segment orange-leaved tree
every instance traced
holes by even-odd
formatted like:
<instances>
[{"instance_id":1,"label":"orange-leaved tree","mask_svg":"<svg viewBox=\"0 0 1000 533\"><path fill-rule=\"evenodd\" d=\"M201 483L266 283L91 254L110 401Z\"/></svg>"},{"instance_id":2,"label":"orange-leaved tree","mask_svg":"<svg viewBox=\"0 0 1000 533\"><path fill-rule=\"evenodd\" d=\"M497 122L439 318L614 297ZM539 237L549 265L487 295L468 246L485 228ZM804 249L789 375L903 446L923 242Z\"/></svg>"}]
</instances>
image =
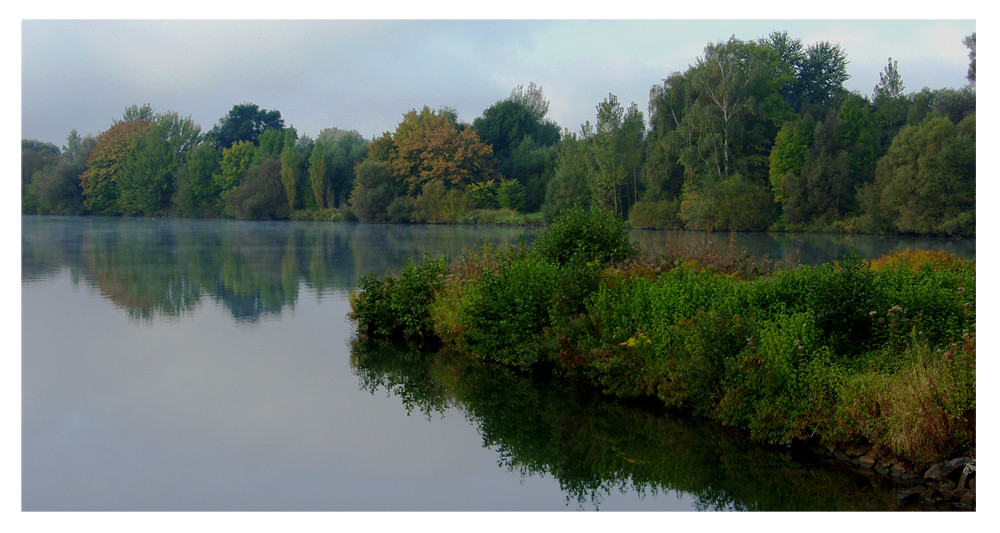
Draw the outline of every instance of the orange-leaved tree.
<instances>
[{"instance_id":1,"label":"orange-leaved tree","mask_svg":"<svg viewBox=\"0 0 1000 533\"><path fill-rule=\"evenodd\" d=\"M86 168L80 177L85 207L93 214L119 214L118 189L116 176L119 166L127 155L131 136L147 132L151 126L150 122L142 119L127 121L119 121L97 137L96 144L88 158Z\"/></svg>"},{"instance_id":2,"label":"orange-leaved tree","mask_svg":"<svg viewBox=\"0 0 1000 533\"><path fill-rule=\"evenodd\" d=\"M454 113L446 109L436 112L425 106L421 111L412 110L406 114L393 134L386 134L372 142L369 153L369 159L385 162L392 175L399 183L403 184L410 195L417 195L427 183L438 181L455 187L484 182L493 177L495 165L492 148L481 141L473 129L457 123Z\"/></svg>"}]
</instances>

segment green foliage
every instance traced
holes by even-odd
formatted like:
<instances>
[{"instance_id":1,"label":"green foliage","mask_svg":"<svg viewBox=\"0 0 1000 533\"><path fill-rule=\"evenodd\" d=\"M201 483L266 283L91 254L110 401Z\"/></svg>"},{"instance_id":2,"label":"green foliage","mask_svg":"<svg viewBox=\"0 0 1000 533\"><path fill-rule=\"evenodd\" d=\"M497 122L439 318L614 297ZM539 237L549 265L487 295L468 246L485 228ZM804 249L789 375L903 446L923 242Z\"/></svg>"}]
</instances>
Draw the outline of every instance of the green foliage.
<instances>
[{"instance_id":1,"label":"green foliage","mask_svg":"<svg viewBox=\"0 0 1000 533\"><path fill-rule=\"evenodd\" d=\"M550 222L554 220L566 210L575 207L589 208L591 200L591 177L596 171L596 164L590 149L590 143L586 135L578 136L570 134L565 136L560 144L554 175L547 185L545 200L542 209L545 219Z\"/></svg>"},{"instance_id":2,"label":"green foliage","mask_svg":"<svg viewBox=\"0 0 1000 533\"><path fill-rule=\"evenodd\" d=\"M268 128L280 131L284 129L284 123L279 111L262 109L255 104L246 103L234 105L227 115L221 118L217 124L207 134L213 145L220 152L240 142L249 142L257 147L259 138Z\"/></svg>"},{"instance_id":3,"label":"green foliage","mask_svg":"<svg viewBox=\"0 0 1000 533\"><path fill-rule=\"evenodd\" d=\"M407 198L408 210L408 220L431 223L453 223L461 221L464 216L471 208L470 200L466 193L459 188L450 188L440 181L434 181L425 185L420 193L415 197Z\"/></svg>"},{"instance_id":4,"label":"green foliage","mask_svg":"<svg viewBox=\"0 0 1000 533\"><path fill-rule=\"evenodd\" d=\"M408 266L399 278L367 276L360 281L351 312L362 332L381 336L434 334L464 355L521 369L549 369L599 386L606 393L624 398L651 397L748 431L753 439L783 445L819 435L834 442L862 437L913 460L928 460L968 445L970 412L974 407L974 338L968 333L975 328L975 269L972 263L941 255L908 252L869 263L852 254L836 264L784 269L768 274L739 262L698 255L644 259L635 256L620 222L607 213L570 209L528 249L484 250L458 258L446 272L443 261L433 275L416 275L419 268ZM919 429L929 447L915 447L901 426L920 419L933 420ZM892 428L878 421L880 404L892 412ZM929 384L918 379L922 367L937 381Z\"/></svg>"},{"instance_id":5,"label":"green foliage","mask_svg":"<svg viewBox=\"0 0 1000 533\"><path fill-rule=\"evenodd\" d=\"M518 182L513 180L502 180L497 190L497 202L501 208L510 209L519 212L524 212L525 208L525 187Z\"/></svg>"},{"instance_id":6,"label":"green foliage","mask_svg":"<svg viewBox=\"0 0 1000 533\"><path fill-rule=\"evenodd\" d=\"M173 201L178 213L185 216L209 216L218 214L218 207L215 203L219 193L213 180L214 176L220 172L221 157L209 143L202 143L193 150L178 170L176 192Z\"/></svg>"},{"instance_id":7,"label":"green foliage","mask_svg":"<svg viewBox=\"0 0 1000 533\"><path fill-rule=\"evenodd\" d=\"M21 158L21 181L22 213L34 213L37 209L37 199L29 187L33 175L47 166L54 165L59 159L60 149L51 143L44 143L36 140L22 139Z\"/></svg>"},{"instance_id":8,"label":"green foliage","mask_svg":"<svg viewBox=\"0 0 1000 533\"><path fill-rule=\"evenodd\" d=\"M289 212L293 211L298 205L300 201L298 195L298 191L300 187L302 155L294 144L297 138L296 131L292 128L288 128L283 135L284 137L280 153L276 156L280 158L280 180L284 190L286 198L288 202Z\"/></svg>"},{"instance_id":9,"label":"green foliage","mask_svg":"<svg viewBox=\"0 0 1000 533\"><path fill-rule=\"evenodd\" d=\"M789 175L800 175L805 164L809 147L812 143L814 124L810 117L806 116L793 121L786 122L778 132L770 156L770 181L776 201L780 202L784 200L786 195L786 181Z\"/></svg>"},{"instance_id":10,"label":"green foliage","mask_svg":"<svg viewBox=\"0 0 1000 533\"><path fill-rule=\"evenodd\" d=\"M460 323L463 330L459 345L479 358L520 367L528 367L549 357L538 334L550 323L549 309L557 288L559 277L559 267L538 254L514 251L502 259L498 268L483 273L467 291Z\"/></svg>"},{"instance_id":11,"label":"green foliage","mask_svg":"<svg viewBox=\"0 0 1000 533\"><path fill-rule=\"evenodd\" d=\"M499 207L497 196L498 185L493 179L482 183L475 183L471 184L467 187L467 191L472 207L478 209L493 209Z\"/></svg>"},{"instance_id":12,"label":"green foliage","mask_svg":"<svg viewBox=\"0 0 1000 533\"><path fill-rule=\"evenodd\" d=\"M117 179L118 193L117 203L119 211L126 215L162 215L166 213L174 188L174 182L177 165L175 155L166 139L161 134L158 127L154 127L144 134L131 137L128 148L128 154L120 165Z\"/></svg>"},{"instance_id":13,"label":"green foliage","mask_svg":"<svg viewBox=\"0 0 1000 533\"><path fill-rule=\"evenodd\" d=\"M632 228L662 229L676 229L682 227L679 215L680 200L673 200L647 201L641 200L635 203L632 207L629 214L629 223Z\"/></svg>"},{"instance_id":14,"label":"green foliage","mask_svg":"<svg viewBox=\"0 0 1000 533\"><path fill-rule=\"evenodd\" d=\"M358 219L363 222L386 222L390 220L390 206L397 197L396 182L392 177L385 163L374 161L364 161L357 166L356 171L357 178L350 199L351 206Z\"/></svg>"},{"instance_id":15,"label":"green foliage","mask_svg":"<svg viewBox=\"0 0 1000 533\"><path fill-rule=\"evenodd\" d=\"M129 155L129 148L132 136L146 133L151 126L148 122L141 120L127 122L118 122L98 137L94 148L90 151L84 172L80 176L85 208L94 214L113 215L120 214L118 203L120 167Z\"/></svg>"},{"instance_id":16,"label":"green foliage","mask_svg":"<svg viewBox=\"0 0 1000 533\"><path fill-rule=\"evenodd\" d=\"M680 217L684 223L685 227L709 230L727 230L734 231L757 230L767 228L775 218L775 205L768 187L750 182L737 174L725 181L686 188L682 195L680 207Z\"/></svg>"},{"instance_id":17,"label":"green foliage","mask_svg":"<svg viewBox=\"0 0 1000 533\"><path fill-rule=\"evenodd\" d=\"M876 340L876 324L871 312L887 306L884 292L879 282L866 263L857 254L848 254L837 266L828 264L815 268L806 292L805 307L814 314L816 326L823 332L825 341L836 353L848 356L855 355L870 348Z\"/></svg>"},{"instance_id":18,"label":"green foliage","mask_svg":"<svg viewBox=\"0 0 1000 533\"><path fill-rule=\"evenodd\" d=\"M260 219L287 218L290 213L286 196L281 181L281 164L279 160L269 156L260 165L252 167L247 171L246 176L240 184L229 192L227 200L230 209L236 218L247 219Z\"/></svg>"},{"instance_id":19,"label":"green foliage","mask_svg":"<svg viewBox=\"0 0 1000 533\"><path fill-rule=\"evenodd\" d=\"M219 192L220 211L228 207L226 198L230 190L239 185L253 162L256 150L253 144L249 141L240 141L221 151L220 171L212 176L212 184Z\"/></svg>"},{"instance_id":20,"label":"green foliage","mask_svg":"<svg viewBox=\"0 0 1000 533\"><path fill-rule=\"evenodd\" d=\"M967 116L957 127L944 117L930 114L919 126L905 126L896 137L885 156L879 160L874 183L863 190L861 198L872 229L919 233L958 234L971 234L975 232L975 114Z\"/></svg>"},{"instance_id":21,"label":"green foliage","mask_svg":"<svg viewBox=\"0 0 1000 533\"><path fill-rule=\"evenodd\" d=\"M95 139L91 137L81 138L74 129L67 137L67 145L62 152L54 145L27 140L22 142L22 209L24 213L38 212L42 214L79 215L85 214L80 176L86 168L86 161L95 144Z\"/></svg>"},{"instance_id":22,"label":"green foliage","mask_svg":"<svg viewBox=\"0 0 1000 533\"><path fill-rule=\"evenodd\" d=\"M597 171L591 174L592 205L598 209L613 211L616 215L625 213L630 200L636 197L636 183L642 154L645 129L644 119L636 104L632 103L628 109L623 108L615 95L610 95L597 106L597 120L596 131L592 140L592 149Z\"/></svg>"},{"instance_id":23,"label":"green foliage","mask_svg":"<svg viewBox=\"0 0 1000 533\"><path fill-rule=\"evenodd\" d=\"M373 271L359 278L357 291L352 293L350 319L358 324L359 330L369 335L385 336L422 337L433 331L430 316L429 307L443 284L443 277L448 272L444 258L433 259L426 255L421 261L415 264L408 260L398 277L387 275L380 279Z\"/></svg>"},{"instance_id":24,"label":"green foliage","mask_svg":"<svg viewBox=\"0 0 1000 533\"><path fill-rule=\"evenodd\" d=\"M553 222L547 230L541 233L533 246L533 251L547 260L559 265L565 265L578 256L585 262L605 263L611 261L622 260L635 254L635 250L630 242L626 226L610 213L599 211L588 211L581 208L571 208Z\"/></svg>"}]
</instances>

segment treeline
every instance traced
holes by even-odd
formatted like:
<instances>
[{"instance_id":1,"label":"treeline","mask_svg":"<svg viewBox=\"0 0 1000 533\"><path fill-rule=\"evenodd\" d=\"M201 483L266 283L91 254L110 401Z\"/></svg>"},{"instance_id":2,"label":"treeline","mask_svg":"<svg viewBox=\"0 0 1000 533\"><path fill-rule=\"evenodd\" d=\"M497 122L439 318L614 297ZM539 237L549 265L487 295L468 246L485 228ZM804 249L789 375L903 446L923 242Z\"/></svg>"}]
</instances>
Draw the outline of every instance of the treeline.
<instances>
[{"instance_id":1,"label":"treeline","mask_svg":"<svg viewBox=\"0 0 1000 533\"><path fill-rule=\"evenodd\" d=\"M610 211L634 227L736 230L814 230L975 235L975 33L964 39L969 51L968 86L957 89L923 90L906 95L898 64L890 58L870 97L845 90L847 56L840 46L824 41L807 46L782 31L754 41L730 40L709 45L685 72L675 72L651 89L647 120L634 102L626 107L612 94L596 106L596 119L572 133L546 118L549 104L537 85L519 86L468 125L451 108L410 110L394 130L368 141L354 130L325 129L314 140L285 125L279 111L239 103L208 132L175 112L157 113L148 105L132 106L97 138L70 131L65 148L28 139L22 140L22 203L23 213L307 219L450 223L552 220L572 205Z\"/></svg>"}]
</instances>

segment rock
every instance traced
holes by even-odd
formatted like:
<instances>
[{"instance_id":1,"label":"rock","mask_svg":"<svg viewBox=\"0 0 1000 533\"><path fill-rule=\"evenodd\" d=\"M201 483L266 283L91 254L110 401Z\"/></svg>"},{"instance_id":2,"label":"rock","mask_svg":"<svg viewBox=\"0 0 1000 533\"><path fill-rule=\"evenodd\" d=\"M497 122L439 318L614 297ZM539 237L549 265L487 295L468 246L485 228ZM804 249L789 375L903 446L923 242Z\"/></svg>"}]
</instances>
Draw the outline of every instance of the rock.
<instances>
[{"instance_id":1,"label":"rock","mask_svg":"<svg viewBox=\"0 0 1000 533\"><path fill-rule=\"evenodd\" d=\"M849 456L855 457L864 456L871 450L871 446L862 442L855 442L846 448L845 451Z\"/></svg>"},{"instance_id":2,"label":"rock","mask_svg":"<svg viewBox=\"0 0 1000 533\"><path fill-rule=\"evenodd\" d=\"M869 455L865 454L857 458L856 461L859 465L870 469L874 467L875 463L875 459Z\"/></svg>"},{"instance_id":3,"label":"rock","mask_svg":"<svg viewBox=\"0 0 1000 533\"><path fill-rule=\"evenodd\" d=\"M942 485L937 488L937 493L941 495L945 500L951 500L955 492L955 489L946 485Z\"/></svg>"},{"instance_id":4,"label":"rock","mask_svg":"<svg viewBox=\"0 0 1000 533\"><path fill-rule=\"evenodd\" d=\"M899 492L898 497L899 500L904 503L910 502L920 495L924 488L923 486L913 486L915 487L910 487Z\"/></svg>"},{"instance_id":5,"label":"rock","mask_svg":"<svg viewBox=\"0 0 1000 533\"><path fill-rule=\"evenodd\" d=\"M968 457L962 457L946 462L937 464L930 467L924 474L924 479L942 480L946 478L961 467L963 467L972 460Z\"/></svg>"},{"instance_id":6,"label":"rock","mask_svg":"<svg viewBox=\"0 0 1000 533\"><path fill-rule=\"evenodd\" d=\"M961 495L961 501L963 504L967 504L971 503L974 504L976 499L975 492L974 490L970 490Z\"/></svg>"}]
</instances>

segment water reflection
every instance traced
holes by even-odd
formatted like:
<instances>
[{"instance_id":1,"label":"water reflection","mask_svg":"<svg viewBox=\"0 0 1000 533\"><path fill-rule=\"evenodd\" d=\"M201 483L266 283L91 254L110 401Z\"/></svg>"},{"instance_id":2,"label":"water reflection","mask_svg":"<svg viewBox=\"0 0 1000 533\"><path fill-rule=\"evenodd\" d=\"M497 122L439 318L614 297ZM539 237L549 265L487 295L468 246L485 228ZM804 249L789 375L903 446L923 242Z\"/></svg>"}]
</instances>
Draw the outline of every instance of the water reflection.
<instances>
[{"instance_id":1,"label":"water reflection","mask_svg":"<svg viewBox=\"0 0 1000 533\"><path fill-rule=\"evenodd\" d=\"M697 510L801 511L885 511L898 509L897 490L888 480L862 474L776 450L750 445L740 436L714 424L611 401L577 386L524 376L502 368L477 364L444 351L425 352L412 345L400 345L382 341L356 340L352 344L351 365L363 388L371 392L385 390L398 397L409 412L442 413L456 405L478 427L485 447L496 449L503 467L526 476L551 476L557 480L570 506L599 509L603 500L613 495L633 493L642 498L677 492L693 495Z\"/></svg>"},{"instance_id":2,"label":"water reflection","mask_svg":"<svg viewBox=\"0 0 1000 533\"><path fill-rule=\"evenodd\" d=\"M379 226L354 224L105 218L27 217L22 218L22 279L28 283L50 278L67 268L75 282L86 281L135 319L150 320L154 315L171 316L192 312L205 297L226 307L235 321L250 322L296 307L300 282L321 296L325 293L347 293L361 273L398 269L408 259L417 260L425 254L453 256L485 240L503 244L534 238L534 230L501 228L456 228L437 226Z\"/></svg>"},{"instance_id":3,"label":"water reflection","mask_svg":"<svg viewBox=\"0 0 1000 533\"><path fill-rule=\"evenodd\" d=\"M506 244L533 240L538 232L533 228L415 225L378 225L274 221L262 222L222 220L142 219L87 217L22 217L22 280L27 283L50 278L67 268L75 282L87 282L135 319L148 320L155 316L174 316L193 312L204 298L222 304L236 321L253 323L296 306L300 282L319 294L348 292L359 276L372 270L380 272L401 267L407 259L417 260L425 254L454 256L485 241ZM867 258L906 248L942 249L968 258L975 255L975 239L946 239L888 236L801 235L754 233L737 234L664 231L632 231L632 238L652 254L679 244L745 250L755 256L779 259L790 256L803 263L815 264L839 258L852 248Z\"/></svg>"}]
</instances>

